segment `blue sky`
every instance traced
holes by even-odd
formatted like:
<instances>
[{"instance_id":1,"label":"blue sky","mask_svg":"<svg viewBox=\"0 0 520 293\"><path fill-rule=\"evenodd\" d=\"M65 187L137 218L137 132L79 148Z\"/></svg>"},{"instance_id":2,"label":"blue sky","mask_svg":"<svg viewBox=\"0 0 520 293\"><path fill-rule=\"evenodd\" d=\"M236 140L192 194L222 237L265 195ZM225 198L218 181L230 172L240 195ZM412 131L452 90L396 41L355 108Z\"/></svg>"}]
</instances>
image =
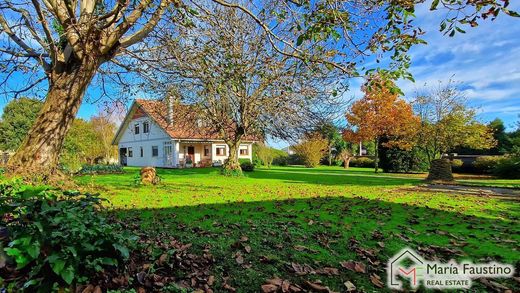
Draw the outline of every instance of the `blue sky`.
<instances>
[{"instance_id":1,"label":"blue sky","mask_svg":"<svg viewBox=\"0 0 520 293\"><path fill-rule=\"evenodd\" d=\"M398 82L407 97L412 97L415 91L427 85L435 85L439 80L445 82L451 79L461 82L471 106L478 108L479 119L484 122L488 122L497 117L503 119L509 130L514 129L514 123L519 120L520 106L520 19L503 15L493 22L489 21L482 22L476 29L466 28L466 34L458 34L453 38L444 35L438 31L440 18L444 16L443 11L431 13L426 5L421 5L416 12L417 20L426 33L424 38L429 44L414 47L411 51L412 63L411 72L417 82L402 81ZM96 112L98 107L86 101L79 110L79 117L88 118ZM355 98L361 98L359 87L362 80L353 80L351 84L351 90L348 95ZM89 88L90 96L96 96L96 86L94 85ZM520 3L512 3L510 9L520 11ZM6 102L5 98L0 98L0 111L4 106ZM272 144L279 147L287 144L283 142L273 142Z\"/></svg>"}]
</instances>

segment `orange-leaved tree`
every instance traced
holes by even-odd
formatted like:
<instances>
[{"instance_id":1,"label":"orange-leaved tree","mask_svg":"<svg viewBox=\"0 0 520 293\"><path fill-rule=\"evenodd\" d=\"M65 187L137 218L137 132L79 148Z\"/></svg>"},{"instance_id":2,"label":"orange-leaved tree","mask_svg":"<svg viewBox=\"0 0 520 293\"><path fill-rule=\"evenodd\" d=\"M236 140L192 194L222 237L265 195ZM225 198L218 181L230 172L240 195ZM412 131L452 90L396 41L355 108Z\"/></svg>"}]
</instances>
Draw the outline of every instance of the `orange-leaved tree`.
<instances>
[{"instance_id":1,"label":"orange-leaved tree","mask_svg":"<svg viewBox=\"0 0 520 293\"><path fill-rule=\"evenodd\" d=\"M410 149L413 145L413 139L419 126L420 120L413 112L411 105L399 97L399 92L393 82L378 75L372 75L361 88L364 93L364 97L351 105L346 115L348 126L343 134L346 141L357 143L361 141L374 140L376 148L375 155L375 172L378 173L378 150L379 140L383 135L390 139L385 145L392 147L397 147L403 149Z\"/></svg>"}]
</instances>

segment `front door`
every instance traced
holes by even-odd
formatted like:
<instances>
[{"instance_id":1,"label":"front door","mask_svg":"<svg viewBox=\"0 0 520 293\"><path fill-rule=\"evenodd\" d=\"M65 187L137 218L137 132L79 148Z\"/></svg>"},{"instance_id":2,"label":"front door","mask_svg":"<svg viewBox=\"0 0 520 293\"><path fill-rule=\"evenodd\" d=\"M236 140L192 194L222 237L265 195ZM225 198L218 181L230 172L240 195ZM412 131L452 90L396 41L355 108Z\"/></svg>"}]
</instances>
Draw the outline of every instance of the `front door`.
<instances>
[{"instance_id":1,"label":"front door","mask_svg":"<svg viewBox=\"0 0 520 293\"><path fill-rule=\"evenodd\" d=\"M127 148L120 148L120 164L123 166L127 166Z\"/></svg>"},{"instance_id":2,"label":"front door","mask_svg":"<svg viewBox=\"0 0 520 293\"><path fill-rule=\"evenodd\" d=\"M172 146L171 142L164 142L164 166L169 167L173 166Z\"/></svg>"},{"instance_id":3,"label":"front door","mask_svg":"<svg viewBox=\"0 0 520 293\"><path fill-rule=\"evenodd\" d=\"M188 153L188 157L189 155L193 161L194 160L195 150L194 146L188 146L187 151Z\"/></svg>"}]
</instances>

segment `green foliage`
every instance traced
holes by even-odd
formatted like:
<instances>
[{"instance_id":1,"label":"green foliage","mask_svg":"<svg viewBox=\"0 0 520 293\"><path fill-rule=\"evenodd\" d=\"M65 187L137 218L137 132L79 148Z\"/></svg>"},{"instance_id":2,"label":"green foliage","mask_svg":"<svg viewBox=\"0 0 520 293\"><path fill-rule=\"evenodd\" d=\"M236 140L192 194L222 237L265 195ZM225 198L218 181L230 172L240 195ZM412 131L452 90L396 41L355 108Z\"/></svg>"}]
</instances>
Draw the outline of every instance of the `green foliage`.
<instances>
[{"instance_id":1,"label":"green foliage","mask_svg":"<svg viewBox=\"0 0 520 293\"><path fill-rule=\"evenodd\" d=\"M89 276L101 271L108 266L118 266L124 260L128 258L131 245L136 240L127 233L123 232L120 226L109 221L100 211L101 198L95 194L83 194L73 191L63 191L23 186L19 180L0 184L0 211L3 215L2 224L8 228L10 241L5 251L16 263L17 269L25 273L28 277L22 288L46 292L56 286L66 286L87 281Z\"/></svg>"},{"instance_id":2,"label":"green foliage","mask_svg":"<svg viewBox=\"0 0 520 293\"><path fill-rule=\"evenodd\" d=\"M254 156L253 160L257 166L265 166L269 168L272 166L270 165L286 166L288 163L288 154L285 152L265 145L259 144L253 144L253 150Z\"/></svg>"},{"instance_id":3,"label":"green foliage","mask_svg":"<svg viewBox=\"0 0 520 293\"><path fill-rule=\"evenodd\" d=\"M221 174L228 177L243 177L243 174L241 169L228 169L223 167L221 170Z\"/></svg>"},{"instance_id":4,"label":"green foliage","mask_svg":"<svg viewBox=\"0 0 520 293\"><path fill-rule=\"evenodd\" d=\"M374 159L367 157L356 157L358 158L353 158L350 162L350 166L353 167L374 168Z\"/></svg>"},{"instance_id":5,"label":"green foliage","mask_svg":"<svg viewBox=\"0 0 520 293\"><path fill-rule=\"evenodd\" d=\"M247 160L240 162L240 164L242 171L247 172L253 172L255 168L255 166L248 158Z\"/></svg>"},{"instance_id":6,"label":"green foliage","mask_svg":"<svg viewBox=\"0 0 520 293\"><path fill-rule=\"evenodd\" d=\"M93 125L92 122L86 121L82 119L76 119L74 122L65 139L62 152L60 156L60 162L62 166L74 173L80 170L83 164L92 164L96 160L104 157L104 150L100 138Z\"/></svg>"},{"instance_id":7,"label":"green foliage","mask_svg":"<svg viewBox=\"0 0 520 293\"><path fill-rule=\"evenodd\" d=\"M493 169L492 171L494 175L501 178L514 179L520 179L520 155L513 155L511 156L506 156L500 159Z\"/></svg>"},{"instance_id":8,"label":"green foliage","mask_svg":"<svg viewBox=\"0 0 520 293\"><path fill-rule=\"evenodd\" d=\"M102 174L114 174L123 173L124 171L122 166L118 164L108 164L106 165L99 164L95 165L84 165L77 174L81 175L85 175Z\"/></svg>"},{"instance_id":9,"label":"green foliage","mask_svg":"<svg viewBox=\"0 0 520 293\"><path fill-rule=\"evenodd\" d=\"M458 168L462 167L463 163L463 161L459 159L453 159L450 161L451 163L452 168Z\"/></svg>"},{"instance_id":10,"label":"green foliage","mask_svg":"<svg viewBox=\"0 0 520 293\"><path fill-rule=\"evenodd\" d=\"M25 98L15 99L11 101L5 106L0 122L0 150L16 150L21 144L35 120L42 106L42 102L38 100L24 97Z\"/></svg>"},{"instance_id":11,"label":"green foliage","mask_svg":"<svg viewBox=\"0 0 520 293\"><path fill-rule=\"evenodd\" d=\"M398 148L387 148L382 145L379 149L379 155L380 161L379 163L384 172L395 173L406 173L426 171L428 167L427 161L421 153L417 148L413 148L410 150L402 150Z\"/></svg>"},{"instance_id":12,"label":"green foliage","mask_svg":"<svg viewBox=\"0 0 520 293\"><path fill-rule=\"evenodd\" d=\"M492 173L492 171L501 159L503 157L497 156L483 156L475 158L477 159L472 164L477 173Z\"/></svg>"}]
</instances>

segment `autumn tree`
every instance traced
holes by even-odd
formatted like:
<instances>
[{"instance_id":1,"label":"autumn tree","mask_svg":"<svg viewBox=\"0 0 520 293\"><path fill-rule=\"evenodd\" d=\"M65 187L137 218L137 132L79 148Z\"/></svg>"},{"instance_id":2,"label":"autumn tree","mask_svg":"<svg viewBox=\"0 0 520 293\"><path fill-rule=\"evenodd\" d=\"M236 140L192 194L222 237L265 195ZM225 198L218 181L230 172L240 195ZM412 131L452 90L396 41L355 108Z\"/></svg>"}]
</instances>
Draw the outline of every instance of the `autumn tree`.
<instances>
[{"instance_id":1,"label":"autumn tree","mask_svg":"<svg viewBox=\"0 0 520 293\"><path fill-rule=\"evenodd\" d=\"M11 171L36 170L47 173L55 170L64 139L73 122L87 89L96 75L103 84L111 74L116 76L112 79L115 83L130 86L132 82L150 82L150 73L166 71L149 63L150 52L156 49L157 41L148 36L158 25L162 28L181 26L186 27L195 27L200 22L191 19L194 15L211 13L212 8L207 6L215 4L242 12L245 19L252 19L268 36L269 43L274 50L284 56L291 56L303 64L320 63L339 69L351 76L359 76L358 70L365 56L375 52L380 59L393 56L389 71L396 77L410 77L406 70L409 60L405 54L412 45L420 43L421 30L413 25L412 19L415 3L410 1L263 1L247 5L248 1L211 0L207 1L149 0L135 1L89 0L68 1L64 0L3 0L0 4L0 69L0 84L8 98L30 91L41 93L45 100L42 110L21 146L9 163ZM432 10L441 7L452 12L461 12L444 19L441 29L448 32L462 31L458 26L474 26L483 18L495 18L500 11L510 15L517 14L507 9L508 1L482 1L457 2L442 0L433 2ZM138 71L140 78L126 79L119 74ZM309 45L315 49L321 48L319 55L308 51ZM105 92L106 88L101 84L100 90Z\"/></svg>"},{"instance_id":2,"label":"autumn tree","mask_svg":"<svg viewBox=\"0 0 520 293\"><path fill-rule=\"evenodd\" d=\"M293 146L293 148L298 156L302 158L306 167L313 168L319 165L321 159L326 153L328 144L327 140L322 137L319 133L312 133L304 136L301 142Z\"/></svg>"},{"instance_id":3,"label":"autumn tree","mask_svg":"<svg viewBox=\"0 0 520 293\"><path fill-rule=\"evenodd\" d=\"M373 140L376 148L375 153L375 172L378 173L378 151L379 141L381 137L385 136L388 140L385 145L393 147L398 147L402 149L409 149L413 144L412 139L415 135L416 130L419 123L419 118L414 115L411 105L399 97L398 91L396 91L394 83L374 74L363 86L364 97L352 104L346 114L346 118L348 123L348 127L344 133L345 140L355 143L367 140Z\"/></svg>"},{"instance_id":4,"label":"autumn tree","mask_svg":"<svg viewBox=\"0 0 520 293\"><path fill-rule=\"evenodd\" d=\"M112 145L113 138L117 130L116 125L113 121L111 114L106 111L99 110L97 115L90 118L90 123L93 129L102 148L102 156L106 162L110 160L110 159L117 158L118 154L117 146Z\"/></svg>"},{"instance_id":5,"label":"autumn tree","mask_svg":"<svg viewBox=\"0 0 520 293\"><path fill-rule=\"evenodd\" d=\"M495 140L493 137L493 130L485 125L476 120L476 110L467 106L466 103L467 99L463 92L459 90L456 83L450 81L446 84L440 83L438 86L427 89L424 93L418 95L413 103L415 112L421 119L420 127L416 137L417 146L424 152L430 162L459 147L466 147L474 149L489 149L495 145Z\"/></svg>"}]
</instances>

